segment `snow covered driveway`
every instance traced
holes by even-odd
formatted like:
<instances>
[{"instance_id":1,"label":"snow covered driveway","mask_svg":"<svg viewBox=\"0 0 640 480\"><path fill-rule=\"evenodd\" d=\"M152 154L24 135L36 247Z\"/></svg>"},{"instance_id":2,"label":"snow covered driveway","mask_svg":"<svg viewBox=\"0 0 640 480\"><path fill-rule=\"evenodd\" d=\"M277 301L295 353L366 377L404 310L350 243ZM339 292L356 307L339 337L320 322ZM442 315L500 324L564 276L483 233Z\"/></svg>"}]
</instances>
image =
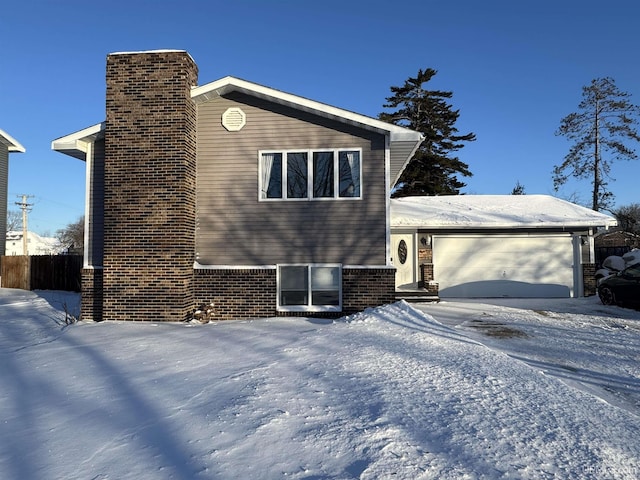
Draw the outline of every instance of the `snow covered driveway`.
<instances>
[{"instance_id":1,"label":"snow covered driveway","mask_svg":"<svg viewBox=\"0 0 640 480\"><path fill-rule=\"evenodd\" d=\"M28 292L1 289L0 300L0 479L281 479L352 479L637 478L640 471L640 312L600 306L594 298L509 305L472 302L452 302L415 306L399 303L335 321L278 318L199 325L108 322L64 327L64 312L77 298L57 292Z\"/></svg>"},{"instance_id":2,"label":"snow covered driveway","mask_svg":"<svg viewBox=\"0 0 640 480\"><path fill-rule=\"evenodd\" d=\"M601 399L625 409L636 416L640 415L640 311L602 305L596 297L576 299L491 299L451 302L418 307L422 311L432 315L442 322L494 349L507 353L513 358L521 360L547 374L563 380L567 384L596 395Z\"/></svg>"}]
</instances>

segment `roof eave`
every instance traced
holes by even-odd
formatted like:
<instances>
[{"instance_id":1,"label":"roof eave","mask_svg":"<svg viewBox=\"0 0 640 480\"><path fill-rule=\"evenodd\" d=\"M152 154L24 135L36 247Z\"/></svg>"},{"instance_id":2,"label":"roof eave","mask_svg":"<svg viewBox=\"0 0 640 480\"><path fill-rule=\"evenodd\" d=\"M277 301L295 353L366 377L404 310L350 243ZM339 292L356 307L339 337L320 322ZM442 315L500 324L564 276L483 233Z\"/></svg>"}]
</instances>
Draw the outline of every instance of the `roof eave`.
<instances>
[{"instance_id":1,"label":"roof eave","mask_svg":"<svg viewBox=\"0 0 640 480\"><path fill-rule=\"evenodd\" d=\"M202 103L221 96L233 91L239 92L323 117L389 136L389 143L392 151L397 142L415 142L414 148L407 161L408 162L424 139L422 134L407 128L385 122L353 112L335 107L302 97L291 94L233 77L228 76L221 79L192 89L191 96L195 103ZM104 122L57 139L52 142L52 149L79 159L85 160L87 144L95 141L104 131Z\"/></svg>"},{"instance_id":2,"label":"roof eave","mask_svg":"<svg viewBox=\"0 0 640 480\"><path fill-rule=\"evenodd\" d=\"M366 129L389 135L391 143L398 141L411 141L422 142L423 138L422 134L407 128L385 122L350 111L271 88L231 76L228 76L218 80L192 89L191 96L195 103L202 103L234 91L242 93L327 118L354 125Z\"/></svg>"},{"instance_id":3,"label":"roof eave","mask_svg":"<svg viewBox=\"0 0 640 480\"><path fill-rule=\"evenodd\" d=\"M542 230L571 231L582 230L586 228L607 228L616 226L618 222L575 222L566 224L542 223L535 223L489 224L476 225L466 224L451 224L437 225L426 223L395 224L392 219L391 228L413 228L443 231L448 230L511 230L515 229L524 230L529 229Z\"/></svg>"},{"instance_id":4,"label":"roof eave","mask_svg":"<svg viewBox=\"0 0 640 480\"><path fill-rule=\"evenodd\" d=\"M59 138L52 141L51 148L54 150L79 159L85 161L88 145L93 143L104 135L105 126L105 122L103 122Z\"/></svg>"},{"instance_id":5,"label":"roof eave","mask_svg":"<svg viewBox=\"0 0 640 480\"><path fill-rule=\"evenodd\" d=\"M7 133L0 129L0 144L6 145L10 153L23 153L27 150L16 140Z\"/></svg>"},{"instance_id":6,"label":"roof eave","mask_svg":"<svg viewBox=\"0 0 640 480\"><path fill-rule=\"evenodd\" d=\"M418 149L425 139L424 135L420 134L420 138L416 142L410 153L396 175L395 178L391 179L391 185L392 187L396 185L405 169L406 169L408 165L413 158ZM392 141L391 147L393 150L393 139ZM399 139L395 141L402 141Z\"/></svg>"}]
</instances>

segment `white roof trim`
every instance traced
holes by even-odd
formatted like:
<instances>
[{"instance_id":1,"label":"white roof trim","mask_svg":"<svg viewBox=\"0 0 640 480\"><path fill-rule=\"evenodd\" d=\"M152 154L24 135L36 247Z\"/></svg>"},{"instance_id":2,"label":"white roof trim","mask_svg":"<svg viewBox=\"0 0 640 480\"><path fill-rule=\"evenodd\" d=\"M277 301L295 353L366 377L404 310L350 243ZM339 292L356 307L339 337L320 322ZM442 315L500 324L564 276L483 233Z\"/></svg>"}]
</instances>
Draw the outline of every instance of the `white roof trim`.
<instances>
[{"instance_id":1,"label":"white roof trim","mask_svg":"<svg viewBox=\"0 0 640 480\"><path fill-rule=\"evenodd\" d=\"M176 49L157 49L153 50L131 51L127 51L113 52L108 55L130 55L134 54L157 53L187 53L186 50Z\"/></svg>"},{"instance_id":2,"label":"white roof trim","mask_svg":"<svg viewBox=\"0 0 640 480\"><path fill-rule=\"evenodd\" d=\"M392 141L412 141L421 142L424 138L419 132L339 108L257 84L230 76L226 77L192 89L191 96L196 103L201 103L233 91L241 92L253 96L336 120L349 123L375 131L389 133Z\"/></svg>"},{"instance_id":3,"label":"white roof trim","mask_svg":"<svg viewBox=\"0 0 640 480\"><path fill-rule=\"evenodd\" d=\"M239 92L296 109L379 133L389 137L391 152L395 150L396 142L414 142L414 147L411 154L405 161L405 166L425 138L421 133L413 130L325 104L233 77L229 76L198 87L192 87L191 96L195 103L202 103L233 91ZM52 149L72 156L83 161L87 150L87 144L96 140L105 127L104 122L52 141Z\"/></svg>"},{"instance_id":4,"label":"white roof trim","mask_svg":"<svg viewBox=\"0 0 640 480\"><path fill-rule=\"evenodd\" d=\"M8 152L23 153L27 150L23 146L12 137L0 128L0 144L6 145L8 148Z\"/></svg>"},{"instance_id":5,"label":"white roof trim","mask_svg":"<svg viewBox=\"0 0 640 480\"><path fill-rule=\"evenodd\" d=\"M54 140L51 145L52 149L72 156L85 161L85 155L89 144L94 142L101 134L105 128L105 123L103 122Z\"/></svg>"},{"instance_id":6,"label":"white roof trim","mask_svg":"<svg viewBox=\"0 0 640 480\"><path fill-rule=\"evenodd\" d=\"M275 265L218 265L202 264L195 260L193 266L194 269L209 270L250 270L254 269L269 270L274 270L278 267Z\"/></svg>"},{"instance_id":7,"label":"white roof trim","mask_svg":"<svg viewBox=\"0 0 640 480\"><path fill-rule=\"evenodd\" d=\"M194 64L196 63L192 56L185 50L177 49L155 49L157 50L135 51L130 51L114 52L107 55L109 56L126 55L149 54L174 53L185 53L191 60Z\"/></svg>"}]
</instances>

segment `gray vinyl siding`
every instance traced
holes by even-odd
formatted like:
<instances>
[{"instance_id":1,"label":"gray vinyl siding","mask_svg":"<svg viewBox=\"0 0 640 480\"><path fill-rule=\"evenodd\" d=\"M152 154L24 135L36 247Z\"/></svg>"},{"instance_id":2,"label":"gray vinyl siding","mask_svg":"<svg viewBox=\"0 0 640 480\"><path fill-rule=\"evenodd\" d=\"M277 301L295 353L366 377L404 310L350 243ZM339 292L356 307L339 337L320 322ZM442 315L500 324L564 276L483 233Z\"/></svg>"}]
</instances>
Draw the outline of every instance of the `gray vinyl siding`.
<instances>
[{"instance_id":1,"label":"gray vinyl siding","mask_svg":"<svg viewBox=\"0 0 640 480\"><path fill-rule=\"evenodd\" d=\"M98 267L103 265L104 223L104 139L100 139L95 142L93 146L93 157L91 163L92 171L90 177L90 182L87 202L88 202L89 215L88 236L89 240L86 246L87 254L88 266Z\"/></svg>"},{"instance_id":2,"label":"gray vinyl siding","mask_svg":"<svg viewBox=\"0 0 640 480\"><path fill-rule=\"evenodd\" d=\"M391 184L390 187L393 187L399 176L408 158L415 146L415 142L396 142L394 148L393 152L390 158L390 180Z\"/></svg>"},{"instance_id":3,"label":"gray vinyl siding","mask_svg":"<svg viewBox=\"0 0 640 480\"><path fill-rule=\"evenodd\" d=\"M386 261L386 239L385 140L384 136L242 94L234 93L198 105L196 259L202 265L271 265L281 263L340 263L348 265L384 265ZM362 148L362 200L264 201L258 201L258 150L339 148ZM233 106L241 108L246 115L246 125L239 132L228 132L221 124L221 116L226 109Z\"/></svg>"},{"instance_id":4,"label":"gray vinyl siding","mask_svg":"<svg viewBox=\"0 0 640 480\"><path fill-rule=\"evenodd\" d=\"M0 248L0 255L4 255L6 246L6 230L7 226L6 222L7 218L7 209L8 169L8 148L0 142L0 233L1 237Z\"/></svg>"}]
</instances>

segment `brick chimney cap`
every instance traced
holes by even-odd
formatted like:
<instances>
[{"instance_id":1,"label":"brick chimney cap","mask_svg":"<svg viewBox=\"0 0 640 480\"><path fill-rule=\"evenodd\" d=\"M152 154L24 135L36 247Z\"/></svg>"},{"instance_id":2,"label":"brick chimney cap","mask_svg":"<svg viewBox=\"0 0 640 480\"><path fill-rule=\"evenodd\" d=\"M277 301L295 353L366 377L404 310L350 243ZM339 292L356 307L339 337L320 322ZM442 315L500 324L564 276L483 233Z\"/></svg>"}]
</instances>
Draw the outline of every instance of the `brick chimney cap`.
<instances>
[{"instance_id":1,"label":"brick chimney cap","mask_svg":"<svg viewBox=\"0 0 640 480\"><path fill-rule=\"evenodd\" d=\"M186 50L172 49L159 49L157 50L135 51L129 51L115 52L108 54L111 55L130 55L135 54L156 53L173 53L171 52L180 53L187 53Z\"/></svg>"},{"instance_id":2,"label":"brick chimney cap","mask_svg":"<svg viewBox=\"0 0 640 480\"><path fill-rule=\"evenodd\" d=\"M125 52L127 51L119 52L115 52L108 54L108 56L125 55L147 54L162 53L185 53L195 65L196 63L192 56L185 50L175 49L160 49L156 50L138 51L133 51Z\"/></svg>"}]
</instances>

